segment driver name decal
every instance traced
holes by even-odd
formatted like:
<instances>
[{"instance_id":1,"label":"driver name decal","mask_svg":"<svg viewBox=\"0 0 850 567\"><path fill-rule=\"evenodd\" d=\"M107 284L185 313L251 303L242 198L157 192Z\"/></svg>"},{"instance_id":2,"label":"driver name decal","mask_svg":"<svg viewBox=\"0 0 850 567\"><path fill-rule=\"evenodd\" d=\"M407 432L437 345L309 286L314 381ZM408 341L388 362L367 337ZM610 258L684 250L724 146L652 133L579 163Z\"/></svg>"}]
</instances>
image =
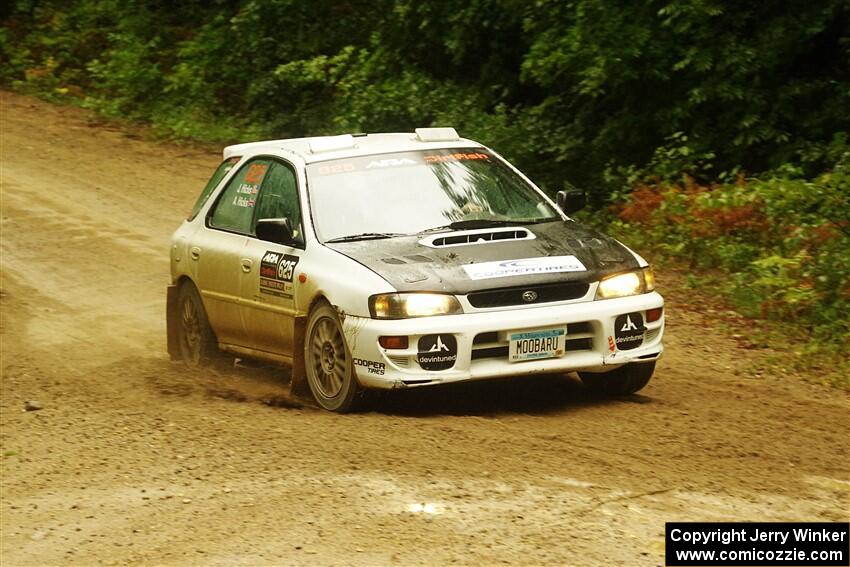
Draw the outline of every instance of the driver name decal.
<instances>
[{"instance_id":1,"label":"driver name decal","mask_svg":"<svg viewBox=\"0 0 850 567\"><path fill-rule=\"evenodd\" d=\"M272 251L266 251L263 256L260 269L260 273L259 292L286 298L292 298L293 280L294 270L299 261L299 257L294 255L284 254Z\"/></svg>"},{"instance_id":2,"label":"driver name decal","mask_svg":"<svg viewBox=\"0 0 850 567\"><path fill-rule=\"evenodd\" d=\"M553 273L586 271L586 267L574 255L564 256L542 257L469 264L462 267L470 279L477 280L515 276L533 275Z\"/></svg>"}]
</instances>

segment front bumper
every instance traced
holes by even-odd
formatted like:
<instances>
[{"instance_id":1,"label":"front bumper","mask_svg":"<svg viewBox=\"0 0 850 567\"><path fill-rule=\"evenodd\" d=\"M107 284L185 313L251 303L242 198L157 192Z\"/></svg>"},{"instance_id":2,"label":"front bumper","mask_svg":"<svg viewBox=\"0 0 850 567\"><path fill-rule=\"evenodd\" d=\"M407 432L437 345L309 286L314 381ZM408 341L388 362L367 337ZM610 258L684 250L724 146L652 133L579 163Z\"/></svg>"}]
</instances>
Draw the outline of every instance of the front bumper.
<instances>
[{"instance_id":1,"label":"front bumper","mask_svg":"<svg viewBox=\"0 0 850 567\"><path fill-rule=\"evenodd\" d=\"M361 385L372 388L394 388L437 384L479 379L581 370L604 372L630 362L650 362L657 359L663 351L664 316L653 322L646 322L641 344L628 350L620 350L615 339L615 319L619 316L632 313L641 313L646 321L646 311L663 307L663 299L657 292L630 297L504 311L494 311L398 320L380 320L346 315L343 328L354 362L354 369ZM518 362L508 362L508 333L554 328L565 327L567 350L561 357ZM457 357L452 366L444 370L425 370L417 361L419 338L430 335L452 335L457 341ZM380 336L409 336L409 349L384 349L378 341Z\"/></svg>"}]
</instances>

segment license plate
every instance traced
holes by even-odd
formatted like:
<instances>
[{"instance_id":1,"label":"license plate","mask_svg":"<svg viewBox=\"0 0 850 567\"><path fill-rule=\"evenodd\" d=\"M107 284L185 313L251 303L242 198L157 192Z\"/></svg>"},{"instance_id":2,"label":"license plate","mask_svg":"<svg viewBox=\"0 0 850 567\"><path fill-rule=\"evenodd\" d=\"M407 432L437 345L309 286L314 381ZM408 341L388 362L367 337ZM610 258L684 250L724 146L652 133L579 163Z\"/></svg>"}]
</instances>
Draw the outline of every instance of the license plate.
<instances>
[{"instance_id":1,"label":"license plate","mask_svg":"<svg viewBox=\"0 0 850 567\"><path fill-rule=\"evenodd\" d=\"M509 335L509 362L515 362L559 357L564 354L565 344L565 328L550 329L513 333Z\"/></svg>"}]
</instances>

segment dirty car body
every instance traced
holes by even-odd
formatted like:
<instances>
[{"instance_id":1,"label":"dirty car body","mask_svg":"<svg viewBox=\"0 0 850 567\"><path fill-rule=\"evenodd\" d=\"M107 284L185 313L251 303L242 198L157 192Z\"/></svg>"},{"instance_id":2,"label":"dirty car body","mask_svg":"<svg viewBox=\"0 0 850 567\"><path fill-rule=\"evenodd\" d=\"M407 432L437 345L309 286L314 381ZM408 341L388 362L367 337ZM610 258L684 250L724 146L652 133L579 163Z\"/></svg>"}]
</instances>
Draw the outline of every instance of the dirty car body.
<instances>
[{"instance_id":1,"label":"dirty car body","mask_svg":"<svg viewBox=\"0 0 850 567\"><path fill-rule=\"evenodd\" d=\"M624 386L609 390L634 391L646 383L663 348L663 299L654 289L654 276L645 260L614 239L570 220L570 196L560 193L557 204L497 153L448 129L420 129L414 134L371 134L268 141L226 147L223 162L199 198L192 214L173 235L168 310L169 350L173 357L199 364L212 346L235 354L292 364L294 386L303 378L322 407L342 412L354 407L364 389L422 386L476 379L575 371L588 383Z\"/></svg>"}]
</instances>

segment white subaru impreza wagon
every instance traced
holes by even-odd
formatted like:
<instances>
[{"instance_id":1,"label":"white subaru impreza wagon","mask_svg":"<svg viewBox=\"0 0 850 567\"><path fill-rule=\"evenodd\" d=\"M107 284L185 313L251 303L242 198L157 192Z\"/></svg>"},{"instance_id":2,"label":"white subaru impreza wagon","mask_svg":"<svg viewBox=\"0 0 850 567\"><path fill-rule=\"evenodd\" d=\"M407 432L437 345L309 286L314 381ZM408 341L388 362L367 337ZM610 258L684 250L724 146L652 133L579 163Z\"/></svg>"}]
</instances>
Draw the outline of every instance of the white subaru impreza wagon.
<instances>
[{"instance_id":1,"label":"white subaru impreza wagon","mask_svg":"<svg viewBox=\"0 0 850 567\"><path fill-rule=\"evenodd\" d=\"M663 299L655 290L653 271L644 259L614 239L574 222L567 215L585 206L583 192L560 191L555 202L497 153L473 141L460 138L453 128L421 128L414 133L362 134L255 142L225 147L223 161L199 196L191 214L173 235L170 255L172 282L167 295L168 349L172 357L198 366L222 351L291 365L295 391L306 384L319 406L342 413L355 407L365 390L437 385L458 381L576 371L587 386L613 394L631 394L646 385L663 350Z\"/></svg>"}]
</instances>

